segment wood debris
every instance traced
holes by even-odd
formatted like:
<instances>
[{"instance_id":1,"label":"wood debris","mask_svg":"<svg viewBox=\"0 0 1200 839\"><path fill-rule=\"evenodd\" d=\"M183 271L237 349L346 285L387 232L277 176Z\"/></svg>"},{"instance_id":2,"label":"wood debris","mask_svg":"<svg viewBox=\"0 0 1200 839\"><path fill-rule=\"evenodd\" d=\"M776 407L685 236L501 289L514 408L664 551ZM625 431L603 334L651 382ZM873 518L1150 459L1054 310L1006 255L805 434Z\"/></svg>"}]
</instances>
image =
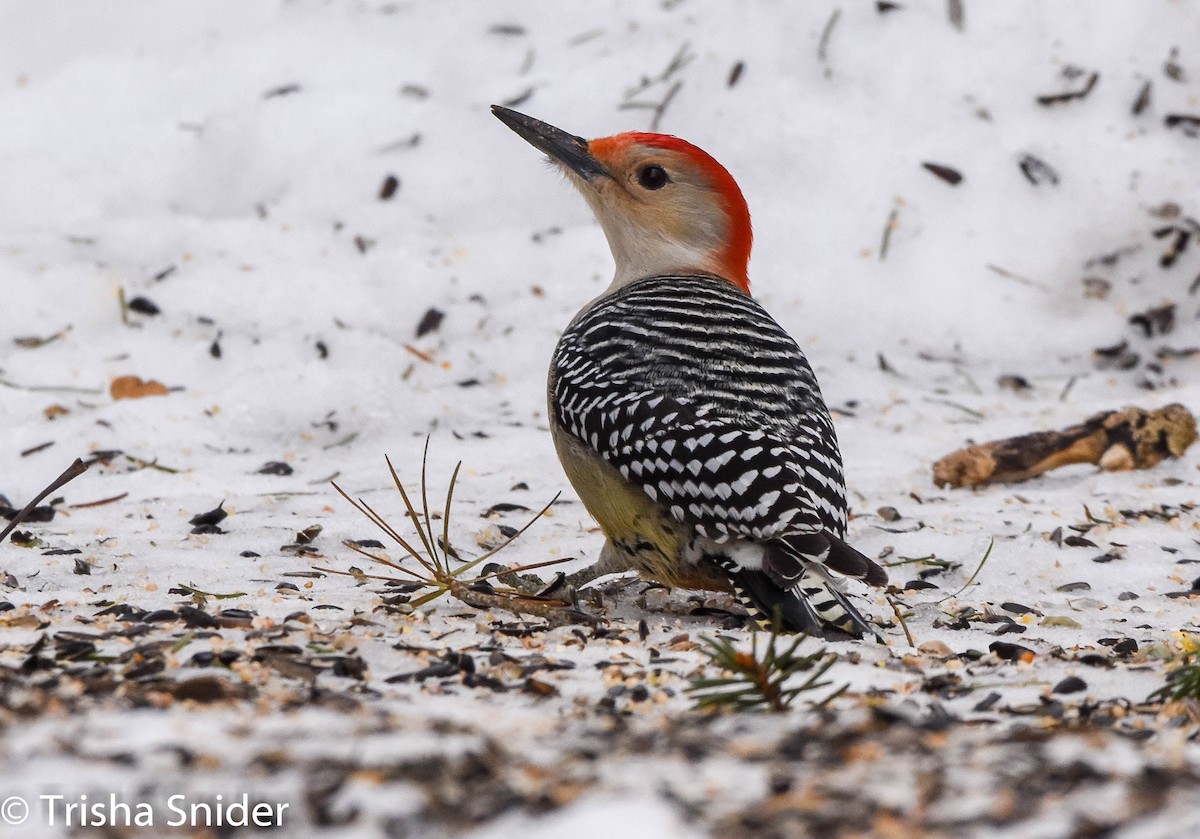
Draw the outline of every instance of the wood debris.
<instances>
[{"instance_id":1,"label":"wood debris","mask_svg":"<svg viewBox=\"0 0 1200 839\"><path fill-rule=\"evenodd\" d=\"M1071 101L1084 98L1092 91L1099 79L1099 73L1092 72L1087 78L1082 88L1078 90L1057 94L1041 95L1036 98L1037 104L1047 107L1063 104Z\"/></svg>"},{"instance_id":2,"label":"wood debris","mask_svg":"<svg viewBox=\"0 0 1200 839\"><path fill-rule=\"evenodd\" d=\"M1057 431L1044 431L968 446L942 458L933 465L933 479L937 485L958 488L996 482L1025 480L1062 466L1079 463L1092 463L1110 471L1151 468L1167 457L1180 457L1197 438L1196 420L1190 411L1180 404L1173 404L1151 411L1135 407L1097 414L1080 424Z\"/></svg>"}]
</instances>

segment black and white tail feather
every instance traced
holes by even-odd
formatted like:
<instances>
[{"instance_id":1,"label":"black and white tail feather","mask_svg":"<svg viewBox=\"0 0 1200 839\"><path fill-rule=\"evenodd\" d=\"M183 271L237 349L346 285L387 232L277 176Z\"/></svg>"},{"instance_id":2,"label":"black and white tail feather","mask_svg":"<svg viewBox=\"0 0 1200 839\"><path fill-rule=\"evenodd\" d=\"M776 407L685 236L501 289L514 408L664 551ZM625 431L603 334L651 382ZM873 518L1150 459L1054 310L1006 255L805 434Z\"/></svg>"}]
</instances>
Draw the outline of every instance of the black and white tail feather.
<instances>
[{"instance_id":1,"label":"black and white tail feather","mask_svg":"<svg viewBox=\"0 0 1200 839\"><path fill-rule=\"evenodd\" d=\"M770 629L778 623L813 635L831 638L840 635L856 638L878 635L876 630L853 604L842 588L842 583L817 562L806 561L798 579L782 580L767 571L743 566L727 553L714 553L708 555L729 577L736 597L756 624L763 629ZM874 584L883 584L886 580L873 573L863 579ZM844 543L840 543L839 549L858 553ZM777 546L768 546L768 552L783 550Z\"/></svg>"}]
</instances>

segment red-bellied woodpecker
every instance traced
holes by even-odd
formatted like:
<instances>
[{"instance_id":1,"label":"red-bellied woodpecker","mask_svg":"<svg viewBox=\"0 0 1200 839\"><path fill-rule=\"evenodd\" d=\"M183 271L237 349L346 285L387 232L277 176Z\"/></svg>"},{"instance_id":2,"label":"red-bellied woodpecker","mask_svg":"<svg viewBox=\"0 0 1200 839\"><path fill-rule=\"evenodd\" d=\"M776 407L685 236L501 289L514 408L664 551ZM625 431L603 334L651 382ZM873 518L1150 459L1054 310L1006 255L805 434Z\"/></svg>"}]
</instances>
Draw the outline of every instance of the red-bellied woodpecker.
<instances>
[{"instance_id":1,"label":"red-bellied woodpecker","mask_svg":"<svg viewBox=\"0 0 1200 839\"><path fill-rule=\"evenodd\" d=\"M571 320L553 355L548 384L549 421L555 446L569 480L608 538L598 561L579 580L631 568L671 586L732 590L758 623L771 623L777 614L786 628L821 634L871 635L874 630L844 594L839 576L886 584L885 570L844 542L847 512L842 464L834 427L814 374L798 345L750 295L747 269L752 237L748 207L733 177L708 154L684 140L662 134L631 132L589 141L509 109L493 105L496 117L558 164L590 204L607 238L617 266L613 283Z\"/></svg>"}]
</instances>

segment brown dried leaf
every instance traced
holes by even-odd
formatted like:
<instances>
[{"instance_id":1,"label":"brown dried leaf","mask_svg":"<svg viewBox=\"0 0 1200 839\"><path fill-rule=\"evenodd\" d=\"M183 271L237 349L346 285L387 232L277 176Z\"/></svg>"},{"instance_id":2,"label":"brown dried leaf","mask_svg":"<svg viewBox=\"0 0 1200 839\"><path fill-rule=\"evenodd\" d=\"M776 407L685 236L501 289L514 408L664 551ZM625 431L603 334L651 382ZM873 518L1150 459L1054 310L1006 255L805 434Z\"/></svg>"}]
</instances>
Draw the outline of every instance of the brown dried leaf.
<instances>
[{"instance_id":1,"label":"brown dried leaf","mask_svg":"<svg viewBox=\"0 0 1200 839\"><path fill-rule=\"evenodd\" d=\"M115 400L141 398L149 396L164 396L169 394L169 389L160 382L153 380L144 380L137 376L129 375L115 378L110 385L110 396Z\"/></svg>"}]
</instances>

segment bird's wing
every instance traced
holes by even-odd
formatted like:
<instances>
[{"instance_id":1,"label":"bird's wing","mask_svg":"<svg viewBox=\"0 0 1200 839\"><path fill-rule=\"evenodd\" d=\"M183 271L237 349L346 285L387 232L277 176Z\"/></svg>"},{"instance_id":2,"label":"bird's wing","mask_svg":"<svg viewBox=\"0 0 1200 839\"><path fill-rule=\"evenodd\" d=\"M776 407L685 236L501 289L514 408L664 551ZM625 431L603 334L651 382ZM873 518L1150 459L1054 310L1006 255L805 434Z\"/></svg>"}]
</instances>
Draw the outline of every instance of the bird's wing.
<instances>
[{"instance_id":1,"label":"bird's wing","mask_svg":"<svg viewBox=\"0 0 1200 839\"><path fill-rule=\"evenodd\" d=\"M799 482L828 531L840 537L847 526L844 482L836 433L811 366L794 340L757 302L720 278L684 276L637 281L589 308L572 323L558 345L552 367L552 402L562 425L571 427L569 412L581 415L613 410L621 399L644 405L672 404L678 423L685 418L700 432L711 427L720 435L765 433L765 440L746 441L747 450L762 444L769 449L788 450L786 457L772 458L763 468L786 462L800 470ZM593 431L598 419L588 416Z\"/></svg>"},{"instance_id":2,"label":"bird's wing","mask_svg":"<svg viewBox=\"0 0 1200 839\"><path fill-rule=\"evenodd\" d=\"M798 550L814 560L829 552L821 517L805 478L804 456L793 443L709 411L701 416L690 401L645 389L621 391L619 396L589 405L586 411L561 411L565 426L653 500L665 507L675 519L693 526L701 536L719 542L740 538L758 541L795 540Z\"/></svg>"}]
</instances>

